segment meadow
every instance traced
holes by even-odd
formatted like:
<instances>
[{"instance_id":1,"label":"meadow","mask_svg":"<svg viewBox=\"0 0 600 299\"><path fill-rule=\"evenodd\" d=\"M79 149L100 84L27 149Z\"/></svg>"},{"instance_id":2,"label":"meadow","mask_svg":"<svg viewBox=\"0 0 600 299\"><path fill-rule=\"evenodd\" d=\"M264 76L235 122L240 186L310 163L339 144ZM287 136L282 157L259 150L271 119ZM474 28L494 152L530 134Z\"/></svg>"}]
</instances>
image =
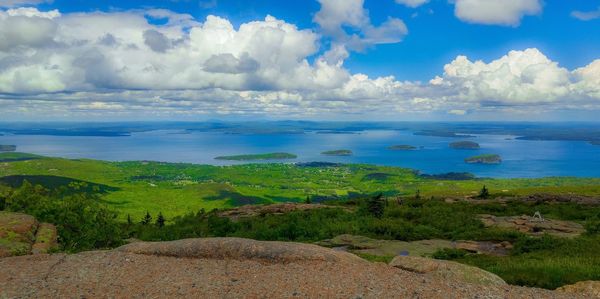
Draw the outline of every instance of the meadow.
<instances>
[{"instance_id":1,"label":"meadow","mask_svg":"<svg viewBox=\"0 0 600 299\"><path fill-rule=\"evenodd\" d=\"M162 212L167 219L202 209L228 208L241 205L280 202L298 202L310 197L314 202L357 197L379 193L389 197L413 196L418 192L422 198L464 198L476 196L484 184L489 189L492 197L507 197L539 193L548 194L574 194L590 196L600 196L600 178L553 177L534 179L483 179L449 180L423 176L410 169L384 166L353 164L348 165L323 163L275 164L249 164L229 166L220 166L142 161L120 162L110 162L94 160L53 158L14 153L2 153L0 157L0 177L41 175L67 178L105 186L112 190L103 195L102 200L118 212L120 219L125 219L129 215L137 219L142 217L147 211L154 214Z\"/></svg>"}]
</instances>

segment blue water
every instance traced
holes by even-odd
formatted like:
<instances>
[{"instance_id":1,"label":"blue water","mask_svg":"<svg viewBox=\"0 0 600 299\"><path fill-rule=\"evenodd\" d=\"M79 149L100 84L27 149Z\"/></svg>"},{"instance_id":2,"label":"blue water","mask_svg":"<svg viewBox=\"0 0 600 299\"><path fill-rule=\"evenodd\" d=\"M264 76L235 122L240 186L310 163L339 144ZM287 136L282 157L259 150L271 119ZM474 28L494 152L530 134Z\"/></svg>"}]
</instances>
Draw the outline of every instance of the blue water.
<instances>
[{"instance_id":1,"label":"blue water","mask_svg":"<svg viewBox=\"0 0 600 299\"><path fill-rule=\"evenodd\" d=\"M373 164L413 168L425 173L434 174L450 172L469 172L482 177L535 177L558 176L600 177L600 147L583 142L567 141L530 141L513 139L516 136L480 135L467 139L480 143L481 150L458 150L449 148L448 143L463 139L413 135L410 131L365 131L358 134L320 134L238 135L215 132L195 132L187 134L164 130L136 133L126 137L48 136L16 135L0 136L0 144L14 144L18 146L18 151L57 157L98 159L112 161L145 160L223 165L241 163L215 160L215 156L276 152L287 152L297 154L299 159L284 162L301 162L318 161ZM497 165L465 164L463 158L484 153L500 154L504 162ZM350 149L355 155L347 157L334 157L319 155L323 150ZM406 144L424 148L414 151L390 151L385 148L397 144Z\"/></svg>"}]
</instances>

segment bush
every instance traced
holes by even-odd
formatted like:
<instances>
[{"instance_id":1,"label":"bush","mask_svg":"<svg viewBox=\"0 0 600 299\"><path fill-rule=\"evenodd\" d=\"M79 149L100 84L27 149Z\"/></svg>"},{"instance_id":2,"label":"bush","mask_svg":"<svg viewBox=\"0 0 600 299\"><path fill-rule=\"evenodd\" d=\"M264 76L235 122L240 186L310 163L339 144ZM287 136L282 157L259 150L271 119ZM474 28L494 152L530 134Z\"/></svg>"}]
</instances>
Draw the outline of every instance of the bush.
<instances>
[{"instance_id":1,"label":"bush","mask_svg":"<svg viewBox=\"0 0 600 299\"><path fill-rule=\"evenodd\" d=\"M97 195L85 193L74 193L64 196L60 196L40 186L34 186L25 181L21 187L10 192L5 200L5 209L9 211L26 213L36 217L39 221L51 223L57 226L59 244L63 250L72 252L102 248L114 247L122 244L121 233L116 213L102 205Z\"/></svg>"}]
</instances>

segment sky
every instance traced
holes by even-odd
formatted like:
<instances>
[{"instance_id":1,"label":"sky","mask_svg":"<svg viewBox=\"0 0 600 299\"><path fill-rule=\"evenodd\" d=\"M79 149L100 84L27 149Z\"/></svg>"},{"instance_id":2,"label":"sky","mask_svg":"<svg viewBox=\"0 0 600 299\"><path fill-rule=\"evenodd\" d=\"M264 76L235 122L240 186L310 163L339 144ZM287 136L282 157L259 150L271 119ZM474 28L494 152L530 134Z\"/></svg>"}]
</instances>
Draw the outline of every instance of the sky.
<instances>
[{"instance_id":1,"label":"sky","mask_svg":"<svg viewBox=\"0 0 600 299\"><path fill-rule=\"evenodd\" d=\"M600 0L288 0L135 0L0 0L0 121L72 120L76 121L250 119L373 120L440 120L449 121L490 120L597 121L600 110Z\"/></svg>"}]
</instances>

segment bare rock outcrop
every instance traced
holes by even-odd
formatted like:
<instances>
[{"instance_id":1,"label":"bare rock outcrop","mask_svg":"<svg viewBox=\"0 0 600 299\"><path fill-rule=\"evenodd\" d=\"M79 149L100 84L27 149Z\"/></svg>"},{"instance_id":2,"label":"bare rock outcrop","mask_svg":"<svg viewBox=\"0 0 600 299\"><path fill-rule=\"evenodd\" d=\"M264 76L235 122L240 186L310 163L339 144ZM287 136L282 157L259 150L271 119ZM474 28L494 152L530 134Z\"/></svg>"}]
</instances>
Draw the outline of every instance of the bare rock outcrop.
<instances>
[{"instance_id":1,"label":"bare rock outcrop","mask_svg":"<svg viewBox=\"0 0 600 299\"><path fill-rule=\"evenodd\" d=\"M274 203L276 204L260 205L246 205L231 209L226 210L219 212L219 216L229 218L233 220L237 220L241 218L252 217L263 215L275 214L276 215L284 214L295 211L300 211L317 209L324 208L333 208L330 206L319 204L311 204L289 203Z\"/></svg>"},{"instance_id":2,"label":"bare rock outcrop","mask_svg":"<svg viewBox=\"0 0 600 299\"><path fill-rule=\"evenodd\" d=\"M510 229L514 229L527 234L536 236L540 236L546 233L552 235L560 237L575 237L585 232L585 228L580 224L575 222L558 220L546 219L541 220L538 218L525 215L519 216L504 216L484 215L480 215L481 220L485 226L491 226Z\"/></svg>"},{"instance_id":3,"label":"bare rock outcrop","mask_svg":"<svg viewBox=\"0 0 600 299\"><path fill-rule=\"evenodd\" d=\"M61 298L65 297L108 298L287 298L297 297L302 298L586 298L580 295L498 284L481 285L416 273L381 263L370 263L350 254L312 245L293 243L265 242L234 238L220 239L193 239L161 243L133 243L114 250L85 252L71 255L60 254L19 256L0 259L0 298Z\"/></svg>"},{"instance_id":4,"label":"bare rock outcrop","mask_svg":"<svg viewBox=\"0 0 600 299\"><path fill-rule=\"evenodd\" d=\"M495 274L488 272L476 267L466 265L451 261L438 260L420 257L408 256L396 256L390 263L390 265L404 270L421 274L430 275L437 278L448 280L453 280L468 283L484 285L506 285L506 282Z\"/></svg>"},{"instance_id":5,"label":"bare rock outcrop","mask_svg":"<svg viewBox=\"0 0 600 299\"><path fill-rule=\"evenodd\" d=\"M584 281L569 285L558 288L557 291L562 292L581 295L586 296L589 298L600 298L600 281Z\"/></svg>"},{"instance_id":6,"label":"bare rock outcrop","mask_svg":"<svg viewBox=\"0 0 600 299\"><path fill-rule=\"evenodd\" d=\"M26 214L0 211L0 258L17 255L45 253L57 246L57 231L54 225L46 223L39 223L35 217Z\"/></svg>"}]
</instances>

